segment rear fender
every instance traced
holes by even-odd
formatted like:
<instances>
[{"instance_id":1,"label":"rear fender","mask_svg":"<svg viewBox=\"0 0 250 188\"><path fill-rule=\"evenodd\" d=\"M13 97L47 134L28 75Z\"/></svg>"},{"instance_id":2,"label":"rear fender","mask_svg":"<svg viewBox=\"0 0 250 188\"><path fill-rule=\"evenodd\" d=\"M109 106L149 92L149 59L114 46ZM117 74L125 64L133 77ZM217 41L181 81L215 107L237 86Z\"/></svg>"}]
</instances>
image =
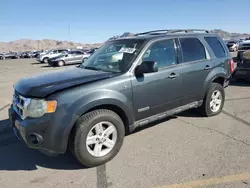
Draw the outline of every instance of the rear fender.
<instances>
[{"instance_id":1,"label":"rear fender","mask_svg":"<svg viewBox=\"0 0 250 188\"><path fill-rule=\"evenodd\" d=\"M218 78L222 78L226 79L227 77L227 73L224 67L217 67L213 69L208 75L204 83L204 87L203 90L204 92L202 98L204 98L211 84L214 80Z\"/></svg>"}]
</instances>

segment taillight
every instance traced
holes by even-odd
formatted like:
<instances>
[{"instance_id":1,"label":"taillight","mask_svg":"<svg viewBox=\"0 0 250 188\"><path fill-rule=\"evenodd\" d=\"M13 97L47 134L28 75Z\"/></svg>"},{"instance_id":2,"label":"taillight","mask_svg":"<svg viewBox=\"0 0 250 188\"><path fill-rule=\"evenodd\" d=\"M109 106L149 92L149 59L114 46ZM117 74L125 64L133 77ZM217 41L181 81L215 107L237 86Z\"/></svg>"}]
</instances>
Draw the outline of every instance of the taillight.
<instances>
[{"instance_id":1,"label":"taillight","mask_svg":"<svg viewBox=\"0 0 250 188\"><path fill-rule=\"evenodd\" d=\"M230 72L233 73L235 68L234 66L234 62L232 58L229 62L229 64Z\"/></svg>"}]
</instances>

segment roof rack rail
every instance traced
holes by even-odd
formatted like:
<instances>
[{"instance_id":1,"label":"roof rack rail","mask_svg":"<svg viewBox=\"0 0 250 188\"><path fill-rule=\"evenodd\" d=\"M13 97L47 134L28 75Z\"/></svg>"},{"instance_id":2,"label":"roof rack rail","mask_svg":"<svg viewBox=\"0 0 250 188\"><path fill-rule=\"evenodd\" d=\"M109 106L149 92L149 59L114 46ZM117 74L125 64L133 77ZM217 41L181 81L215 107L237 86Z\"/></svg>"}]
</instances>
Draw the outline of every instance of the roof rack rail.
<instances>
[{"instance_id":1,"label":"roof rack rail","mask_svg":"<svg viewBox=\"0 0 250 188\"><path fill-rule=\"evenodd\" d=\"M203 32L210 33L210 31L209 30L199 29L175 29L173 30L169 30L168 34L169 33L174 33L181 32L190 33L191 31L191 33L196 31L201 32L202 31Z\"/></svg>"},{"instance_id":2,"label":"roof rack rail","mask_svg":"<svg viewBox=\"0 0 250 188\"><path fill-rule=\"evenodd\" d=\"M170 30L164 29L160 30L154 30L140 33L135 34L135 36L143 35L155 33L164 32L166 33Z\"/></svg>"},{"instance_id":3,"label":"roof rack rail","mask_svg":"<svg viewBox=\"0 0 250 188\"><path fill-rule=\"evenodd\" d=\"M164 29L160 30L154 30L146 32L140 33L135 34L135 36L146 35L158 35L165 34L174 33L183 32L188 33L192 33L196 31L197 32L203 32L210 33L210 31L209 30L199 29L172 29L170 30Z\"/></svg>"}]
</instances>

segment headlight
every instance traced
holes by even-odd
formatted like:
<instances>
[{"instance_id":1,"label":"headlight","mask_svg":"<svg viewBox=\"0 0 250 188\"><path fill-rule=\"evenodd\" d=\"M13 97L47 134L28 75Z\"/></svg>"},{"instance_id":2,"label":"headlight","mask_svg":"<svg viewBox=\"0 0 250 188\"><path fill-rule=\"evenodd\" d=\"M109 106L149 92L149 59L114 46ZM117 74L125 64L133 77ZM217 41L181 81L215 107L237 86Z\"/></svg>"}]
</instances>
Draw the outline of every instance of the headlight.
<instances>
[{"instance_id":1,"label":"headlight","mask_svg":"<svg viewBox=\"0 0 250 188\"><path fill-rule=\"evenodd\" d=\"M33 118L41 117L45 114L47 113L51 113L55 112L57 104L57 102L55 101L48 101L37 99L30 99L30 101L27 107L27 109L26 116L29 117L35 117Z\"/></svg>"}]
</instances>

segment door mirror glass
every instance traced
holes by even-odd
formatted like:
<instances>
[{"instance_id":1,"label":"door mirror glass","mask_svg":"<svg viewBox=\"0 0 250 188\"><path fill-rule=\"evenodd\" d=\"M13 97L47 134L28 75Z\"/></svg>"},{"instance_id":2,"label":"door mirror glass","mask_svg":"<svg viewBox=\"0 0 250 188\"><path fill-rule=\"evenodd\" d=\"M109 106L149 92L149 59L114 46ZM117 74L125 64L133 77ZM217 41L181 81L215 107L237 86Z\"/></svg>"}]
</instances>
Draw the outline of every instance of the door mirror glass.
<instances>
[{"instance_id":1,"label":"door mirror glass","mask_svg":"<svg viewBox=\"0 0 250 188\"><path fill-rule=\"evenodd\" d=\"M149 73L158 72L158 67L157 62L153 61L143 61L140 65L136 67L135 71L135 75L138 76L142 76L144 74Z\"/></svg>"}]
</instances>

